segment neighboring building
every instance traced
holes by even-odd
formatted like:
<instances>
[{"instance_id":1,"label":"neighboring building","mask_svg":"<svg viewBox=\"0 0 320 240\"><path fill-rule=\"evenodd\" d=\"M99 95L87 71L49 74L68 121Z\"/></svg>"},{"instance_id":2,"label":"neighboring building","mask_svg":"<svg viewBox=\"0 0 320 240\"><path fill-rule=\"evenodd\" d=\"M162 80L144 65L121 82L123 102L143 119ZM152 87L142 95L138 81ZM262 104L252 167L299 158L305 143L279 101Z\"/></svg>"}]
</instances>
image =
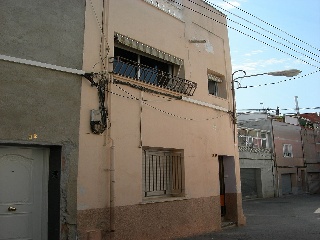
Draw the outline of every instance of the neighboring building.
<instances>
[{"instance_id":1,"label":"neighboring building","mask_svg":"<svg viewBox=\"0 0 320 240\"><path fill-rule=\"evenodd\" d=\"M274 166L272 150L272 142L271 135L270 131L258 129L241 127L243 128L238 128L238 139L240 166L242 193L243 198L257 198L255 197L263 198L274 197L274 177L273 170Z\"/></svg>"},{"instance_id":2,"label":"neighboring building","mask_svg":"<svg viewBox=\"0 0 320 240\"><path fill-rule=\"evenodd\" d=\"M0 164L0 239L76 239L77 213L77 181L79 157L79 133L82 77L77 74L69 73L76 69L82 69L83 59L83 52L85 9L85 2L72 0L63 2L46 0L40 1L32 0L28 1L0 1L1 26L0 33Z\"/></svg>"},{"instance_id":3,"label":"neighboring building","mask_svg":"<svg viewBox=\"0 0 320 240\"><path fill-rule=\"evenodd\" d=\"M305 182L301 180L305 178L306 168L304 164L301 137L301 129L299 125L295 125L286 123L276 118L277 119L272 119L273 136L274 142L276 164L275 166L276 174L278 178L277 185L278 195L291 194L297 194L303 191L304 186Z\"/></svg>"},{"instance_id":4,"label":"neighboring building","mask_svg":"<svg viewBox=\"0 0 320 240\"><path fill-rule=\"evenodd\" d=\"M258 134L260 130L260 139L261 137L261 133L270 133L267 138L265 146L269 146L272 160L273 160L273 166L267 165L267 174L263 175L258 173L263 171L262 163L266 162L270 155L265 155L264 151L259 151L253 157L253 153L249 153L249 160L246 160L248 153L244 154L239 142L241 173L249 172L248 168L255 168L255 171L251 170L251 175L256 177L255 178L257 189L261 186L265 185L269 186L268 197L272 196L270 189L271 179L274 179L273 186L274 192L274 196L281 196L287 194L297 194L307 187L304 180L306 175L306 168L304 163L301 138L300 128L296 119L287 117L286 120L296 124L296 125L284 122L284 118L276 116L271 116L265 113L254 113L250 114L240 114L238 117L239 123L238 121L239 128L254 128ZM254 149L263 148L263 143L256 145L253 141L252 148ZM248 173L245 175L241 175L242 181L246 181ZM258 192L257 196L263 197L263 194Z\"/></svg>"},{"instance_id":5,"label":"neighboring building","mask_svg":"<svg viewBox=\"0 0 320 240\"><path fill-rule=\"evenodd\" d=\"M61 2L31 1L5 1L0 4L0 12L3 17L0 40L0 66L1 70L0 91L0 191L6 193L0 195L0 238L69 239L106 239L111 236L115 239L168 239L220 230L223 220L233 221L240 225L246 223L242 211L239 160L236 133L237 126L233 122L233 99L231 89L231 64L226 23L226 17L203 1L135 0L75 1Z\"/></svg>"},{"instance_id":6,"label":"neighboring building","mask_svg":"<svg viewBox=\"0 0 320 240\"><path fill-rule=\"evenodd\" d=\"M308 186L306 190L311 193L320 193L320 116L316 113L305 113L300 115L299 121L302 128L301 133L303 144L303 148L304 156L306 167L307 174L306 179Z\"/></svg>"}]
</instances>

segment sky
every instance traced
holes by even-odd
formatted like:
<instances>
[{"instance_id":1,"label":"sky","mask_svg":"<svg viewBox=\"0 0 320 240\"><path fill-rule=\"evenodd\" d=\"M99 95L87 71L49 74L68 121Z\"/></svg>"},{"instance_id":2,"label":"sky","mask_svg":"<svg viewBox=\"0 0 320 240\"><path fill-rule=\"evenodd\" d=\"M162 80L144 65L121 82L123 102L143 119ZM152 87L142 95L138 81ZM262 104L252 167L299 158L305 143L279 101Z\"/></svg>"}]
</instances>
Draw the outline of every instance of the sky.
<instances>
[{"instance_id":1,"label":"sky","mask_svg":"<svg viewBox=\"0 0 320 240\"><path fill-rule=\"evenodd\" d=\"M281 114L296 113L295 95L297 99L300 113L311 112L320 112L320 0L229 0L233 7L224 0L209 0L214 6L228 17L228 30L233 72L240 70L244 70L247 76L263 73L293 69L297 69L302 72L296 77L289 78L285 77L263 75L237 79L243 87L236 90L236 104L238 112L248 112L252 109L279 108ZM241 77L245 74L241 71L234 74L234 78Z\"/></svg>"}]
</instances>

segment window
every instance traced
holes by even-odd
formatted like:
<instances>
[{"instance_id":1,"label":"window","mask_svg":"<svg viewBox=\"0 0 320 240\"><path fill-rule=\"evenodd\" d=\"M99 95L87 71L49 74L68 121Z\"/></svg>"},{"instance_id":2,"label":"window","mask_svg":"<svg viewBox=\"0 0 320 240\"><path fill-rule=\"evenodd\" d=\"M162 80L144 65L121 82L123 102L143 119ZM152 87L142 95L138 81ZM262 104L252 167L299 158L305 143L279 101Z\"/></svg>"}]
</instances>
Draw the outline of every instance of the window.
<instances>
[{"instance_id":1,"label":"window","mask_svg":"<svg viewBox=\"0 0 320 240\"><path fill-rule=\"evenodd\" d=\"M216 96L219 96L219 85L222 81L223 80L219 77L212 74L208 74L208 88L209 94Z\"/></svg>"},{"instance_id":2,"label":"window","mask_svg":"<svg viewBox=\"0 0 320 240\"><path fill-rule=\"evenodd\" d=\"M226 98L226 92L225 85L225 81L223 81L223 76L219 74L215 73L212 72L214 71L208 70L207 76L208 80L208 91L210 95L216 96L222 98Z\"/></svg>"},{"instance_id":3,"label":"window","mask_svg":"<svg viewBox=\"0 0 320 240\"><path fill-rule=\"evenodd\" d=\"M284 144L283 147L283 156L286 157L293 157L292 150L292 145L290 144Z\"/></svg>"},{"instance_id":4,"label":"window","mask_svg":"<svg viewBox=\"0 0 320 240\"><path fill-rule=\"evenodd\" d=\"M169 62L162 61L162 59L157 59L152 56L147 56L133 49L129 49L124 46L122 47L115 47L114 52L115 57L113 59L113 73L155 86L161 87L173 91L190 96L192 96L198 84L187 80L174 75L175 71L178 66ZM182 67L180 64L177 74L179 74Z\"/></svg>"},{"instance_id":5,"label":"window","mask_svg":"<svg viewBox=\"0 0 320 240\"><path fill-rule=\"evenodd\" d=\"M114 71L118 73L127 77L135 78L135 77L143 81L154 84L157 84L161 77L161 72L172 74L172 66L166 63L153 59L149 58L133 52L127 51L127 50L115 47L114 53L116 57L114 67ZM119 61L122 61L122 64L118 64ZM121 60L118 58L121 57Z\"/></svg>"},{"instance_id":6,"label":"window","mask_svg":"<svg viewBox=\"0 0 320 240\"><path fill-rule=\"evenodd\" d=\"M183 150L166 150L153 148L143 149L143 187L143 191L144 197L175 197L182 196L184 192L184 180L183 157Z\"/></svg>"}]
</instances>

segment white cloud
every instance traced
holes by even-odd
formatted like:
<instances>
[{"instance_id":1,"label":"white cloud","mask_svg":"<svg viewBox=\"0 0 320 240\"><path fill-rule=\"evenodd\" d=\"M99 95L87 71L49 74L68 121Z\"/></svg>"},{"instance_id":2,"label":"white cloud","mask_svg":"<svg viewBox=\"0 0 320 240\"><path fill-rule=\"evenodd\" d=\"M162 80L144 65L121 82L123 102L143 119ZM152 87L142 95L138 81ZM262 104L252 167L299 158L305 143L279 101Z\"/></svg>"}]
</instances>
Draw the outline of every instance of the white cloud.
<instances>
[{"instance_id":1,"label":"white cloud","mask_svg":"<svg viewBox=\"0 0 320 240\"><path fill-rule=\"evenodd\" d=\"M269 71L275 71L279 70L279 67L285 69L292 63L292 59L288 58L270 58L268 59L255 60L251 59L245 59L242 63L238 64L234 62L232 64L233 71L239 70L243 70L252 74L264 72Z\"/></svg>"},{"instance_id":2,"label":"white cloud","mask_svg":"<svg viewBox=\"0 0 320 240\"><path fill-rule=\"evenodd\" d=\"M248 57L249 56L256 55L264 52L261 50L255 50L253 51L252 51L248 53L247 53L243 55Z\"/></svg>"},{"instance_id":3,"label":"white cloud","mask_svg":"<svg viewBox=\"0 0 320 240\"><path fill-rule=\"evenodd\" d=\"M209 0L209 2L217 5L226 10L228 10L232 9L236 7L240 7L241 3L240 5L241 0L237 1L230 1L226 2L219 0Z\"/></svg>"},{"instance_id":4,"label":"white cloud","mask_svg":"<svg viewBox=\"0 0 320 240\"><path fill-rule=\"evenodd\" d=\"M219 7L220 6L226 10L228 10L232 9L236 7L240 7L240 2L236 1L230 1L227 3L225 2L219 3Z\"/></svg>"}]
</instances>

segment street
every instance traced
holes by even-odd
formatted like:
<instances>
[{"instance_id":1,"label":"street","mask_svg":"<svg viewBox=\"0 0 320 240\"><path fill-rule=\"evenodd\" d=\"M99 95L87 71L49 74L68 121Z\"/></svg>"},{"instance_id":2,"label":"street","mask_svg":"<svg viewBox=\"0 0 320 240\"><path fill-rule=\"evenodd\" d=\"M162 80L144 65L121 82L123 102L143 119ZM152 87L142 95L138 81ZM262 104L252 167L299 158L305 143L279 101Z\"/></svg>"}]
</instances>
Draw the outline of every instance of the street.
<instances>
[{"instance_id":1,"label":"street","mask_svg":"<svg viewBox=\"0 0 320 240\"><path fill-rule=\"evenodd\" d=\"M281 240L285 239L289 240L293 239L320 240L320 195L312 195L304 194L302 195L289 195L284 197L278 198L259 199L253 200L247 200L243 202L243 208L247 221L247 225L243 227L236 227L224 228L221 232L217 232L199 236L184 238L186 240L204 240L211 239L222 240L226 239L245 240L259 240L264 239Z\"/></svg>"}]
</instances>

